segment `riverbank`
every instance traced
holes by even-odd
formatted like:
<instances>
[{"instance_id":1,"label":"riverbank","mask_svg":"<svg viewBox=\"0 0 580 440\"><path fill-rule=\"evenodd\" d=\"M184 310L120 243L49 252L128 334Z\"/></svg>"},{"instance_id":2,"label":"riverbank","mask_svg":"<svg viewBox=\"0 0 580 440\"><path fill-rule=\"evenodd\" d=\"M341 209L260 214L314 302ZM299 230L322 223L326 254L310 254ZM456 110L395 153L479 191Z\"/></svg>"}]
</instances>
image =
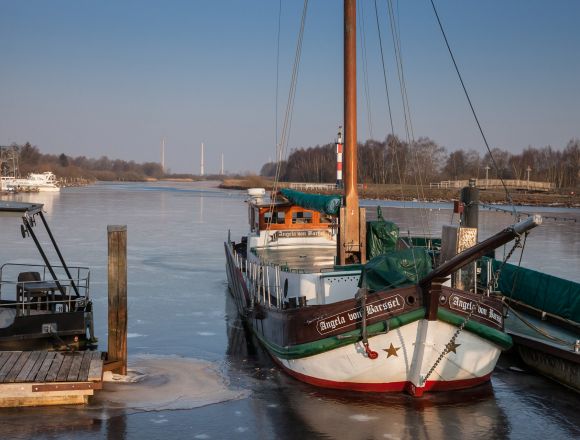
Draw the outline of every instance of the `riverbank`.
<instances>
[{"instance_id":1,"label":"riverbank","mask_svg":"<svg viewBox=\"0 0 580 440\"><path fill-rule=\"evenodd\" d=\"M433 202L450 202L459 198L459 188L418 188L413 185L402 185L388 184L384 185L372 184L365 184L359 191L360 197L366 199L401 201L423 200ZM573 208L580 208L580 194L576 191L568 191L544 193L511 190L510 194L513 204L518 205L545 206L557 206ZM253 176L248 179L226 179L220 184L220 188L244 190L253 187L263 187L269 190L273 190L273 182ZM497 204L510 204L507 200L505 191L501 190L480 188L480 201L484 203ZM316 191L317 193L330 194L335 194L339 191Z\"/></svg>"}]
</instances>

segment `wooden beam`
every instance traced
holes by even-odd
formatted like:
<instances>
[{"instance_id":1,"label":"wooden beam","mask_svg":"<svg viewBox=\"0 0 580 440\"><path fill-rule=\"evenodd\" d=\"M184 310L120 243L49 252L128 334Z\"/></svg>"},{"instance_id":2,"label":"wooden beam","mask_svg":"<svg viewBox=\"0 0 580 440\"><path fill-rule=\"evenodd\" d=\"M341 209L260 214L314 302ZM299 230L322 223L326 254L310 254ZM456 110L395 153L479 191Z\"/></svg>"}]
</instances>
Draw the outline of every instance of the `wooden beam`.
<instances>
[{"instance_id":1,"label":"wooden beam","mask_svg":"<svg viewBox=\"0 0 580 440\"><path fill-rule=\"evenodd\" d=\"M109 224L108 229L108 359L122 362L122 366L114 371L126 376L127 368L127 229L126 225L117 226Z\"/></svg>"}]
</instances>

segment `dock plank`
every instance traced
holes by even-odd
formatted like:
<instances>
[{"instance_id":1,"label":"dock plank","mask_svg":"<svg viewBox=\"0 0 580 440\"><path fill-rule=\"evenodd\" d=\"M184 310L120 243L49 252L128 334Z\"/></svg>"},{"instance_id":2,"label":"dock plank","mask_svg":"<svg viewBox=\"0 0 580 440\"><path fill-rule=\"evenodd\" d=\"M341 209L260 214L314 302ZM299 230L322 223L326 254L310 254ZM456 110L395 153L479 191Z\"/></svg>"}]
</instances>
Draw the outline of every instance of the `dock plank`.
<instances>
[{"instance_id":1,"label":"dock plank","mask_svg":"<svg viewBox=\"0 0 580 440\"><path fill-rule=\"evenodd\" d=\"M32 380L38 382L44 382L47 375L50 367L56 355L56 352L47 352L47 353L41 365L40 366L38 371Z\"/></svg>"},{"instance_id":2,"label":"dock plank","mask_svg":"<svg viewBox=\"0 0 580 440\"><path fill-rule=\"evenodd\" d=\"M80 381L84 381L88 380L88 375L93 352L89 351L85 351L83 354L83 358L79 372L78 379Z\"/></svg>"},{"instance_id":3,"label":"dock plank","mask_svg":"<svg viewBox=\"0 0 580 440\"><path fill-rule=\"evenodd\" d=\"M23 382L33 382L40 369L44 361L48 354L48 352L42 351L40 351L37 359L35 363L28 374L24 380L23 378Z\"/></svg>"},{"instance_id":4,"label":"dock plank","mask_svg":"<svg viewBox=\"0 0 580 440\"><path fill-rule=\"evenodd\" d=\"M102 381L103 369L103 361L101 358L101 352L93 352L91 358L88 374L87 380L92 381Z\"/></svg>"},{"instance_id":5,"label":"dock plank","mask_svg":"<svg viewBox=\"0 0 580 440\"><path fill-rule=\"evenodd\" d=\"M5 363L9 358L11 354L11 352L1 352L0 355L0 370L4 365Z\"/></svg>"},{"instance_id":6,"label":"dock plank","mask_svg":"<svg viewBox=\"0 0 580 440\"><path fill-rule=\"evenodd\" d=\"M30 356L31 352L21 352L19 357L8 374L6 375L5 382L15 382L18 374L21 370L27 361Z\"/></svg>"},{"instance_id":7,"label":"dock plank","mask_svg":"<svg viewBox=\"0 0 580 440\"><path fill-rule=\"evenodd\" d=\"M28 358L18 373L15 378L15 382L24 382L36 363L39 358L44 352L36 351L30 353Z\"/></svg>"},{"instance_id":8,"label":"dock plank","mask_svg":"<svg viewBox=\"0 0 580 440\"><path fill-rule=\"evenodd\" d=\"M65 353L67 354L63 356L63 361L56 378L56 381L62 382L67 380L68 374L72 365L73 359L73 355L72 357L69 353Z\"/></svg>"},{"instance_id":9,"label":"dock plank","mask_svg":"<svg viewBox=\"0 0 580 440\"><path fill-rule=\"evenodd\" d=\"M0 370L0 383L6 382L5 381L6 377L20 356L21 352L11 352L9 359L8 359Z\"/></svg>"},{"instance_id":10,"label":"dock plank","mask_svg":"<svg viewBox=\"0 0 580 440\"><path fill-rule=\"evenodd\" d=\"M76 352L71 354L72 359L73 358L70 370L66 378L67 381L76 381L78 380L79 372L81 367L82 361L84 354L81 352Z\"/></svg>"},{"instance_id":11,"label":"dock plank","mask_svg":"<svg viewBox=\"0 0 580 440\"><path fill-rule=\"evenodd\" d=\"M47 382L52 382L56 381L57 376L61 366L64 360L64 358L63 354L59 353L55 353L55 356L51 364L44 381Z\"/></svg>"}]
</instances>

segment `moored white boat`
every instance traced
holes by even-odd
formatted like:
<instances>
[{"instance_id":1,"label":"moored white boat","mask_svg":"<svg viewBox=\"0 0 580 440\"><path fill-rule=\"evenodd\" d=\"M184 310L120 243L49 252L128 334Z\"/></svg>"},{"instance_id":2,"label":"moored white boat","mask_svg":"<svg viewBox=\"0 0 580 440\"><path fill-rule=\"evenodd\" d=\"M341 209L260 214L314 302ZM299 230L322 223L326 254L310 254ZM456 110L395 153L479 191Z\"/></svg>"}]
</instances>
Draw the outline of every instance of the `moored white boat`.
<instances>
[{"instance_id":1,"label":"moored white boat","mask_svg":"<svg viewBox=\"0 0 580 440\"><path fill-rule=\"evenodd\" d=\"M10 178L2 177L2 186L4 190L11 191L17 191L32 192L36 191L49 192L57 192L61 190L57 183L56 177L51 171L40 173L31 173L25 178Z\"/></svg>"}]
</instances>

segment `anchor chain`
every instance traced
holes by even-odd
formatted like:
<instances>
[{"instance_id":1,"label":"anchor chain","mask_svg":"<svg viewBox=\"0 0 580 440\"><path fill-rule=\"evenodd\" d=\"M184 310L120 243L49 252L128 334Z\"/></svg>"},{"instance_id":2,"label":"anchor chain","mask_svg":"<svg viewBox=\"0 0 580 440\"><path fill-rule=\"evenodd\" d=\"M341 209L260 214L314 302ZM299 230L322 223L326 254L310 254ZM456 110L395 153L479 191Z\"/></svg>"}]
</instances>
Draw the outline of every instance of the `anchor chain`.
<instances>
[{"instance_id":1,"label":"anchor chain","mask_svg":"<svg viewBox=\"0 0 580 440\"><path fill-rule=\"evenodd\" d=\"M434 371L442 360L455 346L455 341L472 317L476 309L483 303L484 296L482 293L481 297L471 309L468 315L460 325L451 338L449 342L445 345L445 349L441 353L426 375L426 376L421 379L421 385L424 385L430 376ZM515 251L520 246L521 236L517 236L514 244L499 268L491 277L488 283L486 290L499 279L499 275L504 266Z\"/></svg>"},{"instance_id":2,"label":"anchor chain","mask_svg":"<svg viewBox=\"0 0 580 440\"><path fill-rule=\"evenodd\" d=\"M370 348L368 341L367 321L366 306L367 292L366 283L363 282L363 286L356 295L361 298L362 320L362 342L366 353L369 359L373 360L378 358L378 353Z\"/></svg>"},{"instance_id":3,"label":"anchor chain","mask_svg":"<svg viewBox=\"0 0 580 440\"><path fill-rule=\"evenodd\" d=\"M487 291L491 286L495 286L503 268L518 247L521 247L521 235L518 235L515 240L514 244L512 248L502 262L498 270L493 273L486 287ZM527 238L528 232L525 232L524 236Z\"/></svg>"}]
</instances>

